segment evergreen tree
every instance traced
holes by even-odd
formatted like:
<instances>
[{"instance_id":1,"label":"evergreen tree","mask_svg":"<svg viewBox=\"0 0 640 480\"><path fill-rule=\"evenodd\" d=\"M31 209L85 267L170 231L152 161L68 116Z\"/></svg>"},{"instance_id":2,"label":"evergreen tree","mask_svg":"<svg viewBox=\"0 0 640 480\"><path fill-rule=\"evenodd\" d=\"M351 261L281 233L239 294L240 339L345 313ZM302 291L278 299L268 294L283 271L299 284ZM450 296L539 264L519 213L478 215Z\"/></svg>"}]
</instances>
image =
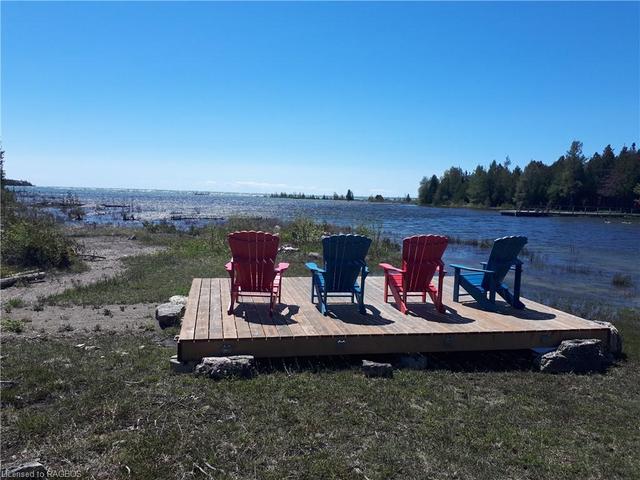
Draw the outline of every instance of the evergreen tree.
<instances>
[{"instance_id":1,"label":"evergreen tree","mask_svg":"<svg viewBox=\"0 0 640 480\"><path fill-rule=\"evenodd\" d=\"M546 206L548 202L548 198L547 194L551 181L551 172L549 167L541 162L532 160L525 168L518 182L515 197L515 202L518 207L526 207L533 208Z\"/></svg>"},{"instance_id":2,"label":"evergreen tree","mask_svg":"<svg viewBox=\"0 0 640 480\"><path fill-rule=\"evenodd\" d=\"M349 201L353 201L354 199L354 195L353 193L349 188L346 195L346 200Z\"/></svg>"},{"instance_id":3,"label":"evergreen tree","mask_svg":"<svg viewBox=\"0 0 640 480\"><path fill-rule=\"evenodd\" d=\"M487 173L483 166L478 165L469 179L469 183L467 191L468 196L471 203L479 205L489 206L490 202L490 193Z\"/></svg>"},{"instance_id":4,"label":"evergreen tree","mask_svg":"<svg viewBox=\"0 0 640 480\"><path fill-rule=\"evenodd\" d=\"M440 181L436 175L432 175L430 179L423 177L419 187L418 194L418 203L422 205L430 205L434 203L435 195L438 189Z\"/></svg>"}]
</instances>

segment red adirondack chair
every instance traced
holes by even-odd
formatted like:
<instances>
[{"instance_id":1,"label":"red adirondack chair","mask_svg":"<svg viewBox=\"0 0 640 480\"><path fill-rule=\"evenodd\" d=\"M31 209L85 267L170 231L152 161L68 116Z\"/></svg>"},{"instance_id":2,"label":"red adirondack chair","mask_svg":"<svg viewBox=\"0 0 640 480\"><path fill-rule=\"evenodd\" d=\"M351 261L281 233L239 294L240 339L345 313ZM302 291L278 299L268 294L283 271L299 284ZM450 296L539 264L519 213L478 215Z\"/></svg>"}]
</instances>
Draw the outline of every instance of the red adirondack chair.
<instances>
[{"instance_id":1,"label":"red adirondack chair","mask_svg":"<svg viewBox=\"0 0 640 480\"><path fill-rule=\"evenodd\" d=\"M233 313L235 303L239 301L239 296L270 297L269 315L272 316L275 304L281 300L282 277L289 265L288 263L279 263L276 268L275 260L278 252L279 237L269 233L258 231L241 231L228 234L228 241L232 254L232 259L225 266L230 278L231 287L230 291L231 297L228 313Z\"/></svg>"},{"instance_id":2,"label":"red adirondack chair","mask_svg":"<svg viewBox=\"0 0 640 480\"><path fill-rule=\"evenodd\" d=\"M422 295L422 302L426 302L427 292L439 312L444 312L444 307L442 303L442 295L443 279L445 274L442 256L448 244L448 237L436 235L417 235L403 239L402 268L397 268L389 264L381 263L380 267L384 269L385 278L384 293L384 302L388 302L388 294L390 290L401 313L407 313L407 296ZM437 269L438 273L438 287L433 286L432 279Z\"/></svg>"}]
</instances>

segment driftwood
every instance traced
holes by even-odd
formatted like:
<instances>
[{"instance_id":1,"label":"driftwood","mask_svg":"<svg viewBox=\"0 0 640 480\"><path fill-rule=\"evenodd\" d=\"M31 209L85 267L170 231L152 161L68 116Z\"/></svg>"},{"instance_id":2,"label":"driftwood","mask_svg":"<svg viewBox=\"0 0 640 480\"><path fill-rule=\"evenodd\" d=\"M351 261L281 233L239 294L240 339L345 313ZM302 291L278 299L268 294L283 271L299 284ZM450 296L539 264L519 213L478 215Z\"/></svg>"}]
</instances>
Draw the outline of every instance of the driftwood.
<instances>
[{"instance_id":1,"label":"driftwood","mask_svg":"<svg viewBox=\"0 0 640 480\"><path fill-rule=\"evenodd\" d=\"M106 258L107 257L98 255L90 254L77 254L77 256L91 260L106 260Z\"/></svg>"},{"instance_id":2,"label":"driftwood","mask_svg":"<svg viewBox=\"0 0 640 480\"><path fill-rule=\"evenodd\" d=\"M44 279L46 273L42 271L33 270L35 271L24 272L0 279L0 288L3 289L13 285L19 281L31 282Z\"/></svg>"}]
</instances>

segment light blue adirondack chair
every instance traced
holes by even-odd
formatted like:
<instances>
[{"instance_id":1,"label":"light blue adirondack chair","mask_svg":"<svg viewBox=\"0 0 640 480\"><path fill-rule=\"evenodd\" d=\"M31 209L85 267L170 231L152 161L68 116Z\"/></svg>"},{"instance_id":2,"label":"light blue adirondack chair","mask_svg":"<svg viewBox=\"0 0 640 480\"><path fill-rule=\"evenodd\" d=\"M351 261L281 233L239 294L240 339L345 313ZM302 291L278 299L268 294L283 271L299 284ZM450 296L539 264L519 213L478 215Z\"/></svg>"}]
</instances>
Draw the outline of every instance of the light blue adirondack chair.
<instances>
[{"instance_id":1,"label":"light blue adirondack chair","mask_svg":"<svg viewBox=\"0 0 640 480\"><path fill-rule=\"evenodd\" d=\"M314 262L306 263L306 267L312 272L311 299L313 304L317 296L319 308L322 314L327 315L327 297L351 297L352 304L357 299L359 313L365 314L364 298L365 280L369 272L365 260L372 239L359 235L341 234L326 237L322 240L324 268L319 268ZM361 279L358 284L359 275Z\"/></svg>"},{"instance_id":2,"label":"light blue adirondack chair","mask_svg":"<svg viewBox=\"0 0 640 480\"><path fill-rule=\"evenodd\" d=\"M460 290L460 286L471 296L475 299L481 308L492 311L496 309L495 299L497 293L509 304L517 309L524 309L525 305L520 300L520 295L522 268L522 262L517 258L522 249L527 242L527 238L523 236L510 236L495 239L488 262L481 262L482 268L475 268L454 264L450 266L454 268L454 279L453 300L459 303ZM515 270L513 294L503 281L510 270Z\"/></svg>"}]
</instances>

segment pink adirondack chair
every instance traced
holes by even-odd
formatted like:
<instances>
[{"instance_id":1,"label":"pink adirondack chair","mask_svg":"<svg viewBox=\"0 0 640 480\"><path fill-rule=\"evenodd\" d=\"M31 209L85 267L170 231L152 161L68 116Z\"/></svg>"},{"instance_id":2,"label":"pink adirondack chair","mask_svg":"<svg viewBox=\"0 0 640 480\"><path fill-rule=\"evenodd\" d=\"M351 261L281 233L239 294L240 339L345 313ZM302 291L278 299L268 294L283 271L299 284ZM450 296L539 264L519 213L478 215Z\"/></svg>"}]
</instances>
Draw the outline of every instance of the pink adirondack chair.
<instances>
[{"instance_id":1,"label":"pink adirondack chair","mask_svg":"<svg viewBox=\"0 0 640 480\"><path fill-rule=\"evenodd\" d=\"M269 315L272 316L276 303L281 301L282 276L289 266L289 263L280 263L276 266L275 262L278 251L279 237L269 233L258 231L241 231L228 234L228 241L232 254L232 259L225 266L230 278L231 287L230 291L231 295L230 304L228 310L229 315L233 312L235 304L241 296L269 297Z\"/></svg>"},{"instance_id":2,"label":"pink adirondack chair","mask_svg":"<svg viewBox=\"0 0 640 480\"><path fill-rule=\"evenodd\" d=\"M422 302L426 302L426 297L428 293L439 312L446 311L442 302L442 295L443 279L445 274L442 256L448 244L448 237L435 235L419 235L403 239L402 268L398 268L382 262L379 266L384 269L385 280L384 291L384 301L388 303L388 294L390 290L400 311L407 314L407 297L421 295ZM433 285L432 280L436 271L438 271L438 288Z\"/></svg>"}]
</instances>

